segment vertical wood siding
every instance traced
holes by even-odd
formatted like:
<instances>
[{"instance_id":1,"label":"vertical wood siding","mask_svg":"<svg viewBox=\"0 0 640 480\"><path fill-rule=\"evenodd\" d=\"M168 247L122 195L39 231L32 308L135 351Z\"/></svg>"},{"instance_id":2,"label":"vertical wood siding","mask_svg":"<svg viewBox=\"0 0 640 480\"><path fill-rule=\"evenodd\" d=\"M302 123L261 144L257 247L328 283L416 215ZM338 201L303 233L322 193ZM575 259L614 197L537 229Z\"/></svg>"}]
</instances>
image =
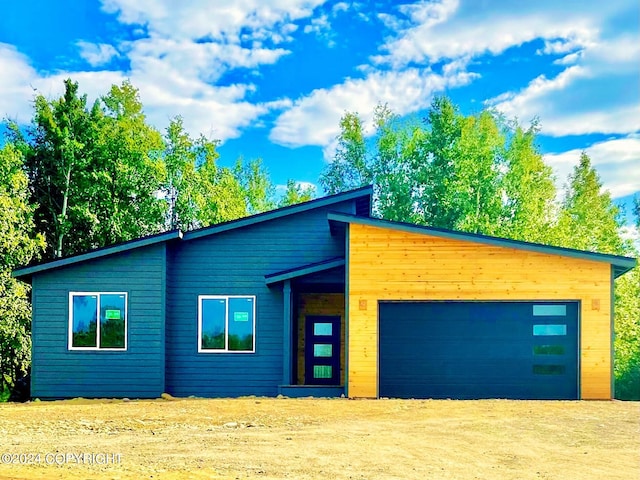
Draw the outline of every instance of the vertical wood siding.
<instances>
[{"instance_id":1,"label":"vertical wood siding","mask_svg":"<svg viewBox=\"0 0 640 480\"><path fill-rule=\"evenodd\" d=\"M442 238L351 223L349 227L348 310L349 336L348 391L349 397L377 397L378 300L581 300L580 323L580 378L582 399L611 399L611 387L610 264Z\"/></svg>"},{"instance_id":2,"label":"vertical wood siding","mask_svg":"<svg viewBox=\"0 0 640 480\"><path fill-rule=\"evenodd\" d=\"M33 308L32 396L41 398L84 397L130 397L134 398L157 397L164 391L164 319L165 243L118 254L113 256L34 275L33 280ZM69 291L112 292L128 292L128 347L126 351L68 351Z\"/></svg>"}]
</instances>

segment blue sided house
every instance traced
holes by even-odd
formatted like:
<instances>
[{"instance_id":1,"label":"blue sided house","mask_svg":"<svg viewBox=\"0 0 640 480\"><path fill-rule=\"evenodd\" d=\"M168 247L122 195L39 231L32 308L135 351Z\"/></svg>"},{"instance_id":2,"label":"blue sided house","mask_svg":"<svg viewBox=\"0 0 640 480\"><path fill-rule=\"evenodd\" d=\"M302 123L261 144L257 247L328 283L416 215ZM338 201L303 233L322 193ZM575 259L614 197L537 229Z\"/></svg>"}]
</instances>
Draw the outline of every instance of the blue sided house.
<instances>
[{"instance_id":1,"label":"blue sided house","mask_svg":"<svg viewBox=\"0 0 640 480\"><path fill-rule=\"evenodd\" d=\"M40 398L95 397L153 398L161 395L214 397L256 395L447 398L609 399L613 397L612 368L613 279L634 267L636 259L565 249L371 218L372 187L363 188L193 231L171 231L16 270L14 276L32 285L33 301L31 396Z\"/></svg>"}]
</instances>

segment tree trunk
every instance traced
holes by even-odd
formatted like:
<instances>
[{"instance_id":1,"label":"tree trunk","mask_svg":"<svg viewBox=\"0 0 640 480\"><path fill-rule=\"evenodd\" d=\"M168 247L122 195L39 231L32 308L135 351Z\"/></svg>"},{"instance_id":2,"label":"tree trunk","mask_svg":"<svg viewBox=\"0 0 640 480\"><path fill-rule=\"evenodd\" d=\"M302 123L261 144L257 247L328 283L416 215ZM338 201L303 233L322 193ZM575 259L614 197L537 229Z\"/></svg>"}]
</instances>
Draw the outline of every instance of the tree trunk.
<instances>
[{"instance_id":1,"label":"tree trunk","mask_svg":"<svg viewBox=\"0 0 640 480\"><path fill-rule=\"evenodd\" d=\"M57 245L55 253L55 257L59 258L63 256L62 255L63 239L65 235L65 228L70 184L71 168L69 165L66 173L65 184L61 214L58 218L58 232Z\"/></svg>"}]
</instances>

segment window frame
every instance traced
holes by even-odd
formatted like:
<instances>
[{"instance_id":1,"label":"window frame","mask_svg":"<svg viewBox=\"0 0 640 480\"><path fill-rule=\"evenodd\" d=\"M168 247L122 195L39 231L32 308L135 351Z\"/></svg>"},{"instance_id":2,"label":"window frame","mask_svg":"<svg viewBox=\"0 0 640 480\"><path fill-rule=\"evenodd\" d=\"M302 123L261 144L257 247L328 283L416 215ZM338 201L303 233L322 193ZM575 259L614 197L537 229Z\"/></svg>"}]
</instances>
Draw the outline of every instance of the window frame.
<instances>
[{"instance_id":1,"label":"window frame","mask_svg":"<svg viewBox=\"0 0 640 480\"><path fill-rule=\"evenodd\" d=\"M128 350L128 292L115 292L103 291L99 292L69 291L68 314L68 344L67 346L69 351L106 351L123 352ZM100 335L101 323L100 319L101 299L101 295L124 295L124 347L100 347ZM96 307L96 346L85 346L79 347L73 346L73 298L76 296L91 296L93 295L97 296Z\"/></svg>"},{"instance_id":2,"label":"window frame","mask_svg":"<svg viewBox=\"0 0 640 480\"><path fill-rule=\"evenodd\" d=\"M207 354L252 354L256 353L256 306L257 300L255 295L198 295L198 317L197 340L197 352ZM253 299L252 320L252 350L229 350L229 300L235 298ZM218 299L225 299L225 349L208 349L202 348L202 310L203 300L215 300Z\"/></svg>"}]
</instances>

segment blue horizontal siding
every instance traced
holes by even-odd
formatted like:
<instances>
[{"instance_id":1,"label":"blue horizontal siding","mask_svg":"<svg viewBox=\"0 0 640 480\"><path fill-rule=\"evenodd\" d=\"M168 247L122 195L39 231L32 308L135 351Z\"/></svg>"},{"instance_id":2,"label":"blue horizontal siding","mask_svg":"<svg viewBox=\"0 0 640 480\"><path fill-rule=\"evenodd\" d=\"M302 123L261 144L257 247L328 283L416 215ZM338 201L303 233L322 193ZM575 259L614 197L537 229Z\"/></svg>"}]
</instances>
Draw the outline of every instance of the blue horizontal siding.
<instances>
[{"instance_id":1,"label":"blue horizontal siding","mask_svg":"<svg viewBox=\"0 0 640 480\"><path fill-rule=\"evenodd\" d=\"M270 288L265 285L265 275L295 267L344 255L344 241L330 235L326 214L330 211L353 212L354 204L350 201L261 223L211 236L174 244L169 251L166 338L166 386L169 393L178 396L192 395L209 397L255 395L276 396L282 382L283 360L283 294L279 284ZM197 353L198 295L256 295L256 353Z\"/></svg>"},{"instance_id":2,"label":"blue horizontal siding","mask_svg":"<svg viewBox=\"0 0 640 480\"><path fill-rule=\"evenodd\" d=\"M157 397L165 390L177 396L193 395L206 396L276 395L282 382L283 352L283 298L280 286L266 287L264 277L268 274L344 255L343 241L330 235L327 217L328 210L351 213L355 210L352 200L279 218L188 241L151 245L33 275L33 333L32 396L41 398L90 397ZM67 351L69 291L128 292L128 351ZM256 295L256 353L197 353L197 295Z\"/></svg>"},{"instance_id":3,"label":"blue horizontal siding","mask_svg":"<svg viewBox=\"0 0 640 480\"><path fill-rule=\"evenodd\" d=\"M158 244L66 267L53 271L33 274L33 313L32 396L41 398L90 397L131 397L135 398L158 397L164 390L164 328L166 265L166 244ZM128 347L126 351L68 351L69 295L71 291L114 292L128 292Z\"/></svg>"}]
</instances>

